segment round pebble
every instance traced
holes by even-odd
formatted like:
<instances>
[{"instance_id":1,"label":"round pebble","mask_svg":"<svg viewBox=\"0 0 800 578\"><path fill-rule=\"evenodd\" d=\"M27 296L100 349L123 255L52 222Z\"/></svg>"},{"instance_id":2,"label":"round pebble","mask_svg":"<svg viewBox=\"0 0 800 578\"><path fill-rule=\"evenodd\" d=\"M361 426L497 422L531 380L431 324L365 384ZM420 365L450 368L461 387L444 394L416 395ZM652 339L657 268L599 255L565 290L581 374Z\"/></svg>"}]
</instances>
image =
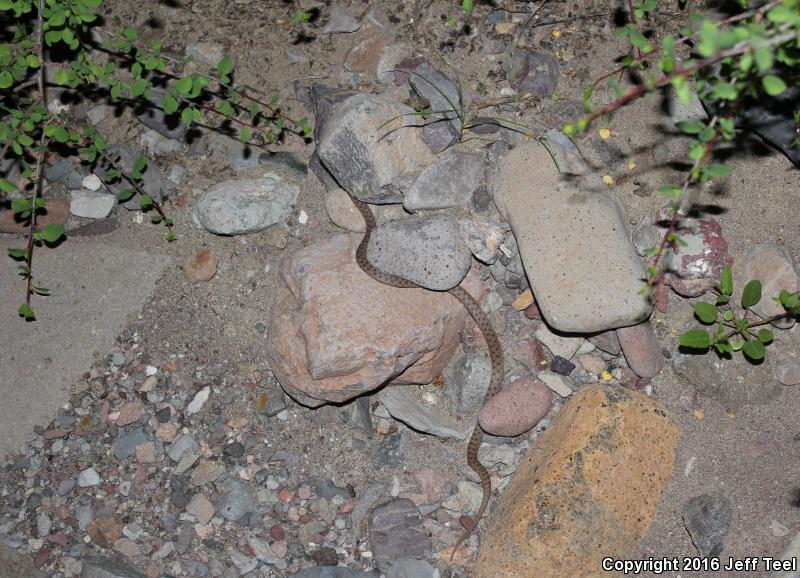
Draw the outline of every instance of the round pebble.
<instances>
[{"instance_id":1,"label":"round pebble","mask_svg":"<svg viewBox=\"0 0 800 578\"><path fill-rule=\"evenodd\" d=\"M547 386L538 379L531 377L523 377L514 382L505 389L490 399L484 406L479 415L479 422L483 430L492 435L512 437L519 435L533 428L547 413L552 403L552 394Z\"/></svg>"}]
</instances>

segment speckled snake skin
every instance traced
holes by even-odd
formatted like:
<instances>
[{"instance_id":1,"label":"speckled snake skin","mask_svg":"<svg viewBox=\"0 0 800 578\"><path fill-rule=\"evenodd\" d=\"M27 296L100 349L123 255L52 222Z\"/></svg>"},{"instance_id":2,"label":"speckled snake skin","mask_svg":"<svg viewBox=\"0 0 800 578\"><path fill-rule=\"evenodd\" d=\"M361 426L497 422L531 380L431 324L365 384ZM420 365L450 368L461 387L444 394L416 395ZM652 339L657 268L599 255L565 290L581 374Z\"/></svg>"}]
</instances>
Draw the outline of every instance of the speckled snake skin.
<instances>
[{"instance_id":1,"label":"speckled snake skin","mask_svg":"<svg viewBox=\"0 0 800 578\"><path fill-rule=\"evenodd\" d=\"M487 343L491 362L491 377L484 403L498 392L502 383L504 361L500 342L488 318L478 303L464 288L459 285L447 291L461 302L478 325ZM420 288L417 284L398 276L379 270L370 263L367 257L367 247L376 223L373 213L368 205L351 195L351 198L366 222L365 234L356 251L356 261L360 268L371 277L380 283L399 288ZM476 424L468 444L467 455L467 463L478 475L481 481L483 494L481 504L473 520L472 526L465 530L452 550L451 559L463 541L469 536L483 516L491 495L491 482L489 473L478 459L478 452L483 435L480 425Z\"/></svg>"}]
</instances>

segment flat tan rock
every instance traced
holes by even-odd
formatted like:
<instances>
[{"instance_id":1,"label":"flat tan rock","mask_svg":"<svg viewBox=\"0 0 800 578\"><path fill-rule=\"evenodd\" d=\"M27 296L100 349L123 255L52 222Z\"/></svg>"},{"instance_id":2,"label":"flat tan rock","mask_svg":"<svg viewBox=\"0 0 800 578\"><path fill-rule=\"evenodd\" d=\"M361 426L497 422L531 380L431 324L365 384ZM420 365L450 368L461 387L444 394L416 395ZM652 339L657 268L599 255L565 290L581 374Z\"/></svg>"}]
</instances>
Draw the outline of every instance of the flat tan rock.
<instances>
[{"instance_id":1,"label":"flat tan rock","mask_svg":"<svg viewBox=\"0 0 800 578\"><path fill-rule=\"evenodd\" d=\"M672 472L679 432L660 404L641 394L615 386L592 385L580 391L560 411L550 427L535 442L497 504L488 529L483 536L474 574L475 578L516 577L607 577L601 566L602 557L627 558L650 527L663 489Z\"/></svg>"},{"instance_id":2,"label":"flat tan rock","mask_svg":"<svg viewBox=\"0 0 800 578\"><path fill-rule=\"evenodd\" d=\"M276 376L286 391L301 403L313 407L329 402L343 402L375 389L389 381L399 384L419 384L432 382L443 369L454 353L468 313L458 301L449 294L418 289L399 289L376 282L359 268L354 257L361 235L342 234L299 251L284 265L283 276L286 285L279 288L267 343L267 350ZM481 286L474 280L466 286L474 296L481 297L474 291Z\"/></svg>"},{"instance_id":3,"label":"flat tan rock","mask_svg":"<svg viewBox=\"0 0 800 578\"><path fill-rule=\"evenodd\" d=\"M65 199L53 199L47 201L46 212L37 215L37 230L51 223L64 224L69 217L69 202ZM0 212L0 233L12 233L10 234L25 233L29 230L28 221L17 221L14 216L13 212L9 209L2 209Z\"/></svg>"}]
</instances>

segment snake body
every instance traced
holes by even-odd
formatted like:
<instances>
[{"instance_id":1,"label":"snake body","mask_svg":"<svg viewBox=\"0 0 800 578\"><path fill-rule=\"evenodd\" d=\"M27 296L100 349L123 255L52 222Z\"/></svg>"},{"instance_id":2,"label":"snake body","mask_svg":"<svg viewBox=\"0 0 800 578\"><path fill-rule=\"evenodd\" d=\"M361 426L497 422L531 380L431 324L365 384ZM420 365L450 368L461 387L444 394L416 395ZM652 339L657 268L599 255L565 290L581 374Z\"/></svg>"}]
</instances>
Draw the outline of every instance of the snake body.
<instances>
[{"instance_id":1,"label":"snake body","mask_svg":"<svg viewBox=\"0 0 800 578\"><path fill-rule=\"evenodd\" d=\"M504 361L500 342L488 318L476 300L460 285L447 290L450 294L460 301L479 327L488 346L491 364L491 373L490 384L485 397L484 403L499 392L503 376L503 367ZM350 195L355 205L365 220L365 234L356 251L356 261L360 268L371 277L382 284L400 288L421 288L416 283L381 270L372 265L367 258L367 249L371 235L376 226L375 218L369 206L364 202ZM480 424L476 424L468 443L467 452L467 463L480 478L482 489L482 501L470 527L465 529L452 551L451 559L459 547L470 535L484 514L491 495L491 480L488 472L478 459L478 451L482 440L483 434Z\"/></svg>"}]
</instances>

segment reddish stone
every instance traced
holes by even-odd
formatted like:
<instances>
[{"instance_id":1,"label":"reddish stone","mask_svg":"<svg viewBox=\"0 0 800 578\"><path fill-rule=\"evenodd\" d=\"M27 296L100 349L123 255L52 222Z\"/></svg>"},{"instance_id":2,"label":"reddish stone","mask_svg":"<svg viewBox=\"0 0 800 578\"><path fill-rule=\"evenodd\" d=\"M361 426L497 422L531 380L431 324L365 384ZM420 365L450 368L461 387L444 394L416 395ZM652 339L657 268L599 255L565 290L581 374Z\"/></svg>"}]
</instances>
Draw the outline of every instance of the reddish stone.
<instances>
[{"instance_id":1,"label":"reddish stone","mask_svg":"<svg viewBox=\"0 0 800 578\"><path fill-rule=\"evenodd\" d=\"M120 514L115 514L96 518L90 522L87 531L90 537L94 543L103 548L111 548L116 541L122 536L123 519Z\"/></svg>"},{"instance_id":2,"label":"reddish stone","mask_svg":"<svg viewBox=\"0 0 800 578\"><path fill-rule=\"evenodd\" d=\"M664 361L660 346L649 320L634 326L619 328L616 331L619 342L629 367L640 377L652 377L658 374L663 367Z\"/></svg>"},{"instance_id":3,"label":"reddish stone","mask_svg":"<svg viewBox=\"0 0 800 578\"><path fill-rule=\"evenodd\" d=\"M291 490L283 489L278 492L278 496L281 502L286 503L290 502L294 498L294 494Z\"/></svg>"},{"instance_id":4,"label":"reddish stone","mask_svg":"<svg viewBox=\"0 0 800 578\"><path fill-rule=\"evenodd\" d=\"M483 430L493 435L514 437L529 430L537 424L548 412L552 403L552 394L546 384L533 377L524 377L514 382L487 402L481 410L479 417L479 422Z\"/></svg>"},{"instance_id":5,"label":"reddish stone","mask_svg":"<svg viewBox=\"0 0 800 578\"><path fill-rule=\"evenodd\" d=\"M280 541L284 539L285 534L284 530L281 526L275 525L270 528L269 533L270 537L274 540Z\"/></svg>"},{"instance_id":6,"label":"reddish stone","mask_svg":"<svg viewBox=\"0 0 800 578\"><path fill-rule=\"evenodd\" d=\"M34 563L35 567L40 568L47 562L50 556L52 549L50 546L43 546L37 553L34 559Z\"/></svg>"},{"instance_id":7,"label":"reddish stone","mask_svg":"<svg viewBox=\"0 0 800 578\"><path fill-rule=\"evenodd\" d=\"M351 498L346 500L339 506L338 513L341 515L345 515L353 511L357 503L355 499Z\"/></svg>"},{"instance_id":8,"label":"reddish stone","mask_svg":"<svg viewBox=\"0 0 800 578\"><path fill-rule=\"evenodd\" d=\"M205 248L195 253L188 258L184 265L184 273L187 279L194 282L206 282L213 278L217 271L219 260L215 252L208 248Z\"/></svg>"},{"instance_id":9,"label":"reddish stone","mask_svg":"<svg viewBox=\"0 0 800 578\"><path fill-rule=\"evenodd\" d=\"M45 432L43 436L45 440L52 440L66 437L73 430L69 429L55 429L53 430L49 430Z\"/></svg>"},{"instance_id":10,"label":"reddish stone","mask_svg":"<svg viewBox=\"0 0 800 578\"><path fill-rule=\"evenodd\" d=\"M62 548L66 548L68 540L66 534L62 532L57 532L59 533L48 535L48 541L52 543L56 544L62 547Z\"/></svg>"},{"instance_id":11,"label":"reddish stone","mask_svg":"<svg viewBox=\"0 0 800 578\"><path fill-rule=\"evenodd\" d=\"M524 310L523 314L527 319L536 320L541 319L541 313L535 301L534 303Z\"/></svg>"},{"instance_id":12,"label":"reddish stone","mask_svg":"<svg viewBox=\"0 0 800 578\"><path fill-rule=\"evenodd\" d=\"M69 202L65 199L53 199L47 201L46 212L37 214L37 229L40 229L49 224L64 224L69 217ZM28 221L17 221L10 209L2 209L0 212L0 233L5 233L16 234L28 232Z\"/></svg>"}]
</instances>

